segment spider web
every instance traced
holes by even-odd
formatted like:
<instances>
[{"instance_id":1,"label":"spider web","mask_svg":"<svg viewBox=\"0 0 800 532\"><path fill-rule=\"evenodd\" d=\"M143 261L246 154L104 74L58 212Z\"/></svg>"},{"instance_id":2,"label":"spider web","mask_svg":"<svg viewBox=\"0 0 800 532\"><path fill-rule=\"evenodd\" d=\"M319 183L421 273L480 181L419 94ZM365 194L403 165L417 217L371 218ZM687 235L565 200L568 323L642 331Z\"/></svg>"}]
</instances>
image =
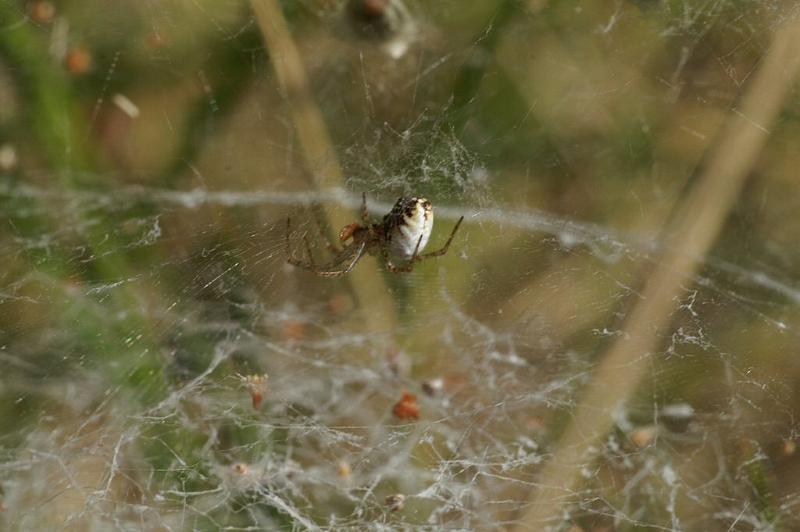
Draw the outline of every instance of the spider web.
<instances>
[{"instance_id":1,"label":"spider web","mask_svg":"<svg viewBox=\"0 0 800 532\"><path fill-rule=\"evenodd\" d=\"M94 50L94 71L74 81L73 102L86 116L61 125L76 149L62 166L52 165L20 123L32 108L19 75L36 75L34 65L19 68L7 41L3 45L0 97L13 110L0 115L0 143L17 151L14 165L0 155L0 211L7 221L0 236L0 360L4 365L0 476L3 526L10 530L383 530L398 529L709 530L790 530L798 527L796 363L799 294L797 273L798 191L793 172L794 92L723 233L695 276L686 279L656 351L641 354L650 371L636 394L613 412L615 426L590 452L581 485L565 495L556 521L532 524L522 520L586 383L640 298L646 275L662 261L661 229L690 182L721 122L767 50L773 31L791 19L792 11L778 2L627 2L581 7L569 2L408 3L419 27L406 53L397 58L344 32L338 6L309 0L283 5L345 177L340 186L314 190L309 175L329 162L304 160L287 94L282 94L249 7L235 2L143 3L122 14L100 2L57 4L56 22L39 23L23 3L4 2L11 17L0 25L6 37L25 28L49 47L64 33ZM410 274L375 276L390 305L358 299L360 277L320 279L286 264L286 216L327 256L313 220L315 206L355 213L364 190L375 220L402 194L423 194L433 202L437 218L429 251L442 245L459 216L466 218L447 255L418 265ZM396 414L404 392L415 394L420 417ZM366 313L392 316L391 327L371 329ZM85 144L97 150L85 166L76 154ZM126 112L117 94L135 103L141 114ZM386 500L403 495L401 508Z\"/></svg>"}]
</instances>

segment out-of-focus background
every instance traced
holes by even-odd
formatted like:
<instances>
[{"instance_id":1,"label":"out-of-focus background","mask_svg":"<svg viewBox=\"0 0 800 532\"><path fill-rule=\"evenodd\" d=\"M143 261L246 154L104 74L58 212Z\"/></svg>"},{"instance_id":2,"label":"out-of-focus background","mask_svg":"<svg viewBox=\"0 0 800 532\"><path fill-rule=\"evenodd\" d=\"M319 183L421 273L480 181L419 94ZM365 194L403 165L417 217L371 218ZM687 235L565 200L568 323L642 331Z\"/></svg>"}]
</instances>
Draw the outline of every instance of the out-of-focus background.
<instances>
[{"instance_id":1,"label":"out-of-focus background","mask_svg":"<svg viewBox=\"0 0 800 532\"><path fill-rule=\"evenodd\" d=\"M0 521L4 530L268 530L425 528L559 530L795 530L800 528L800 419L798 338L800 334L800 151L800 100L788 66L766 86L786 87L768 124L741 110L777 36L795 22L796 6L773 0L469 1L308 0L196 1L0 0ZM391 274L367 256L346 277L322 278L286 264L287 249L303 258L305 235L319 264L331 259L324 240L356 217L362 191L376 222L400 195L422 195L433 201L436 220L429 251L442 246L459 216L466 217L447 255L419 264L408 274ZM611 350L630 336L630 319L649 298L648 280L659 271L677 287L648 336L650 344L615 373L597 372ZM753 163L737 167L746 179L729 202L712 187L698 207L684 208L714 160L735 160L722 132L728 122L734 137L755 127L761 136ZM581 439L578 467L555 486L546 473L564 452L592 385L614 406L596 411L608 424ZM719 208L721 223L690 268L674 268L670 258L689 252L669 228L689 225L707 209ZM540 499L547 487L561 489L556 498Z\"/></svg>"}]
</instances>

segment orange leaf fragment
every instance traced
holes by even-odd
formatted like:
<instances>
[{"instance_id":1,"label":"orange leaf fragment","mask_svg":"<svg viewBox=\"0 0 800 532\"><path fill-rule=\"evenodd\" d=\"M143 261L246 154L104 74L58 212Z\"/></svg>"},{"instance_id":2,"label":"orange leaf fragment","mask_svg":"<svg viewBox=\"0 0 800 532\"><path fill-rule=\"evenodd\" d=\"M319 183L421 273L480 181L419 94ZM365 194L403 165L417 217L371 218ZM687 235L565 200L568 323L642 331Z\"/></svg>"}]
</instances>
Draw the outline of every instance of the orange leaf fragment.
<instances>
[{"instance_id":1,"label":"orange leaf fragment","mask_svg":"<svg viewBox=\"0 0 800 532\"><path fill-rule=\"evenodd\" d=\"M395 416L402 420L414 420L419 419L420 409L419 405L417 403L417 396L408 392L403 392L402 398L394 405L392 411Z\"/></svg>"},{"instance_id":2,"label":"orange leaf fragment","mask_svg":"<svg viewBox=\"0 0 800 532\"><path fill-rule=\"evenodd\" d=\"M263 374L259 375L254 375L238 376L247 389L251 397L252 405L255 410L259 410L262 404L264 393L266 392L268 376L267 374Z\"/></svg>"}]
</instances>

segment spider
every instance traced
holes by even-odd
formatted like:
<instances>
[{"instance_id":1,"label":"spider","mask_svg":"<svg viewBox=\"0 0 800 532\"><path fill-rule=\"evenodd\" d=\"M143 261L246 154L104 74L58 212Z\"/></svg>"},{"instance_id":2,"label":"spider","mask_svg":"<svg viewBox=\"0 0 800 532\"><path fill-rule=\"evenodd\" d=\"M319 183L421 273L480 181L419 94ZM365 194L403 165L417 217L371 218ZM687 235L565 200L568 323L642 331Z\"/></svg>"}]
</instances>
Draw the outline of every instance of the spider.
<instances>
[{"instance_id":1,"label":"spider","mask_svg":"<svg viewBox=\"0 0 800 532\"><path fill-rule=\"evenodd\" d=\"M361 222L352 223L345 226L338 235L342 248L330 243L325 243L334 256L333 260L322 266L317 265L314 261L308 239L303 237L307 262L294 257L290 242L291 218L287 217L286 250L288 263L323 277L338 277L349 273L365 253L379 254L387 270L393 273L412 272L414 263L446 254L451 243L464 217L459 218L444 246L437 251L421 254L430 237L433 223L433 208L431 203L424 198L410 197L400 197L389 213L378 223L371 223L367 209L366 193L362 193ZM392 258L403 260L406 264L398 267L392 262Z\"/></svg>"}]
</instances>

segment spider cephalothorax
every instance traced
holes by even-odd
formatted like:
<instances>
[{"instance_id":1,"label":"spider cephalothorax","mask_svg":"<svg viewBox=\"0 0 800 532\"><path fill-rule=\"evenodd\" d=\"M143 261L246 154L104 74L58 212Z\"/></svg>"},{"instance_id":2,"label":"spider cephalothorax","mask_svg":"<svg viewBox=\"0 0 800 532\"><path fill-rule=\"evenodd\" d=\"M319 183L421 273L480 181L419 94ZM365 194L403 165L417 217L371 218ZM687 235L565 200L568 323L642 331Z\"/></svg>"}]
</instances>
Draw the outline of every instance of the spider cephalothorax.
<instances>
[{"instance_id":1,"label":"spider cephalothorax","mask_svg":"<svg viewBox=\"0 0 800 532\"><path fill-rule=\"evenodd\" d=\"M334 254L333 261L323 266L317 266L313 259L307 237L303 237L307 258L307 263L294 257L290 243L290 234L291 220L287 219L286 249L289 263L308 270L320 276L333 277L343 275L351 271L359 259L366 253L380 256L388 270L392 272L410 272L415 262L445 254L463 219L459 219L444 246L439 250L421 255L430 237L433 224L433 208L431 203L424 198L408 197L400 197L389 213L378 223L372 223L369 218L365 193L362 197L361 223L353 223L346 226L339 232L339 239L343 248L330 244L326 245ZM407 262L404 266L396 266L391 259L397 259Z\"/></svg>"}]
</instances>

